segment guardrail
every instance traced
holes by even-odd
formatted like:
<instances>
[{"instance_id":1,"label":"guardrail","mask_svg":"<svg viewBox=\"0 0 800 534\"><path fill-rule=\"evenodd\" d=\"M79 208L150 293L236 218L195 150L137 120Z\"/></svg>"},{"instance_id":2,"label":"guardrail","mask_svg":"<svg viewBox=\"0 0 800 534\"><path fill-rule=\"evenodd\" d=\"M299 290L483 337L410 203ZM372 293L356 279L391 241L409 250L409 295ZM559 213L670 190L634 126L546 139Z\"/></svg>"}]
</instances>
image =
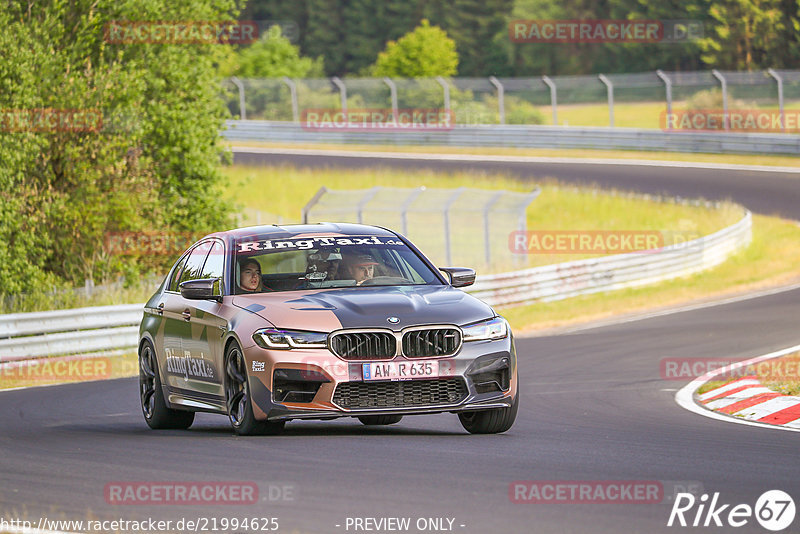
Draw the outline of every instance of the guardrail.
<instances>
[{"instance_id":1,"label":"guardrail","mask_svg":"<svg viewBox=\"0 0 800 534\"><path fill-rule=\"evenodd\" d=\"M623 254L544 266L500 274L479 276L470 293L494 306L518 305L536 301L558 300L578 295L638 286L683 276L713 267L750 242L752 229L752 214L745 210L743 218L736 223L711 235L655 251ZM142 304L133 304L18 314L0 315L0 362L67 354L80 354L106 350L135 349L138 342L138 326L143 314Z\"/></svg>"},{"instance_id":2,"label":"guardrail","mask_svg":"<svg viewBox=\"0 0 800 534\"><path fill-rule=\"evenodd\" d=\"M704 132L673 132L649 129L510 125L456 126L448 130L382 130L378 128L367 128L362 131L312 131L292 122L249 120L229 120L224 135L229 141L260 141L278 143L324 143L347 144L468 146L530 148L577 148L590 149L689 152L735 154L757 153L764 154L800 154L800 136L783 134Z\"/></svg>"},{"instance_id":3,"label":"guardrail","mask_svg":"<svg viewBox=\"0 0 800 534\"><path fill-rule=\"evenodd\" d=\"M535 301L553 301L580 295L639 286L692 274L712 267L722 262L733 253L750 242L752 234L752 215L746 209L743 218L736 223L713 234L677 245L665 247L657 251L644 251L543 266L512 272L478 277L470 293L494 306L519 305Z\"/></svg>"}]
</instances>

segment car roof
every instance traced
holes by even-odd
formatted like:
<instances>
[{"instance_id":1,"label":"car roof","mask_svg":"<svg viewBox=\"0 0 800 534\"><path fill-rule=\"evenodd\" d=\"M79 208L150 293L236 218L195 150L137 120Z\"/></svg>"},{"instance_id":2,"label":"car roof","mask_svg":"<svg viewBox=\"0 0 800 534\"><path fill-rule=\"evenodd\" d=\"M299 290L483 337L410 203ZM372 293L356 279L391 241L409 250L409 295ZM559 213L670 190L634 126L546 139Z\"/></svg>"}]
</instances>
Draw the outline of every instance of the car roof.
<instances>
[{"instance_id":1,"label":"car roof","mask_svg":"<svg viewBox=\"0 0 800 534\"><path fill-rule=\"evenodd\" d=\"M359 236L368 235L395 237L395 233L381 227L361 224L347 223L338 223L322 222L324 223L280 225L267 225L244 227L211 234L205 237L219 237L236 241L255 237L271 239L301 237L319 235Z\"/></svg>"}]
</instances>

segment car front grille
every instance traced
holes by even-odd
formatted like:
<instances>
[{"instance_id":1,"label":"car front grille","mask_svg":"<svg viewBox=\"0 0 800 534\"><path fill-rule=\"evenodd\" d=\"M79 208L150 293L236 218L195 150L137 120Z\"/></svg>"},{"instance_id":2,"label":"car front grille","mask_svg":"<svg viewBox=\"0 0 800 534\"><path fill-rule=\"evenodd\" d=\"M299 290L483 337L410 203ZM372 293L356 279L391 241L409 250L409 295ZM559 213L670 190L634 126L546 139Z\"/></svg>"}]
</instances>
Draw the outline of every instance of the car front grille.
<instances>
[{"instance_id":1,"label":"car front grille","mask_svg":"<svg viewBox=\"0 0 800 534\"><path fill-rule=\"evenodd\" d=\"M393 334L386 332L352 332L336 334L332 337L330 343L332 352L346 360L359 360L392 359L396 353L396 340Z\"/></svg>"},{"instance_id":2,"label":"car front grille","mask_svg":"<svg viewBox=\"0 0 800 534\"><path fill-rule=\"evenodd\" d=\"M448 356L456 353L460 347L461 341L461 334L459 330L454 328L435 328L429 329L413 330L405 333L402 340L403 352L405 356L410 358L429 357Z\"/></svg>"},{"instance_id":3,"label":"car front grille","mask_svg":"<svg viewBox=\"0 0 800 534\"><path fill-rule=\"evenodd\" d=\"M468 393L463 379L459 377L445 379L397 381L393 382L345 382L338 385L333 397L333 402L344 409L370 408L397 408L404 407L457 404L465 398Z\"/></svg>"}]
</instances>

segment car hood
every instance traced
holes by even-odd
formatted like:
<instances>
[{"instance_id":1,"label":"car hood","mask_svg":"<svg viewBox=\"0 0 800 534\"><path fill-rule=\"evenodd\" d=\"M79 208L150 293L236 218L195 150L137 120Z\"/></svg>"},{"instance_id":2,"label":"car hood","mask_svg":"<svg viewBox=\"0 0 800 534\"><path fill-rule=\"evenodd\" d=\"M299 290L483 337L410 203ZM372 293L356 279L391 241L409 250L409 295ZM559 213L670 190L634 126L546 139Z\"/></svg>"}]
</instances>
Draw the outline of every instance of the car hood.
<instances>
[{"instance_id":1,"label":"car hood","mask_svg":"<svg viewBox=\"0 0 800 534\"><path fill-rule=\"evenodd\" d=\"M342 328L390 328L397 330L405 327L429 324L449 324L464 325L492 317L494 313L491 307L478 299L451 286L418 286L365 287L294 291L248 295L238 295L233 298L233 305L259 315L277 327L317 331L331 331ZM398 319L396 323L389 323L390 316Z\"/></svg>"}]
</instances>

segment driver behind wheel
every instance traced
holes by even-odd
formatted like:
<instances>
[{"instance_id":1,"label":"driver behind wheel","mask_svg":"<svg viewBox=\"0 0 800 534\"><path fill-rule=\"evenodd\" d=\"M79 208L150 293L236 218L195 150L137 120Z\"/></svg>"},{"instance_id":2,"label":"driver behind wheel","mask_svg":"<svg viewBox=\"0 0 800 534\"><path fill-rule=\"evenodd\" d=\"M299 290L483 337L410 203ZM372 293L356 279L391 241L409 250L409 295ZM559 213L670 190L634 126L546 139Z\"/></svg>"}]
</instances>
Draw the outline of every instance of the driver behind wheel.
<instances>
[{"instance_id":1,"label":"driver behind wheel","mask_svg":"<svg viewBox=\"0 0 800 534\"><path fill-rule=\"evenodd\" d=\"M343 255L342 266L342 278L355 280L357 285L361 285L366 281L374 278L374 268L378 264L371 255L362 253L353 253L349 252Z\"/></svg>"}]
</instances>

